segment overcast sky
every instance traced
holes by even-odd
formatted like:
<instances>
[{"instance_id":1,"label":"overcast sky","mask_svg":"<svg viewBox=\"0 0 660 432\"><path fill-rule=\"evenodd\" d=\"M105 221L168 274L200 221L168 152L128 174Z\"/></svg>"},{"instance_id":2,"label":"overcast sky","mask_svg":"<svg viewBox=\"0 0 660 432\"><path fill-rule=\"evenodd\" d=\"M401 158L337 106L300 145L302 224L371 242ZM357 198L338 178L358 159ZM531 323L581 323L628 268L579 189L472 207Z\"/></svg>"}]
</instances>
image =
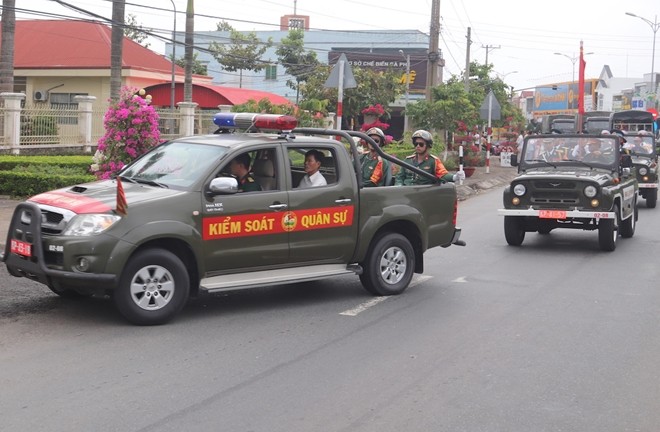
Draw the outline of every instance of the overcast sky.
<instances>
[{"instance_id":1,"label":"overcast sky","mask_svg":"<svg viewBox=\"0 0 660 432\"><path fill-rule=\"evenodd\" d=\"M615 77L638 77L651 72L653 33L651 26L640 19L624 14L630 12L654 22L660 14L660 0L634 0L617 2L610 0L558 0L533 2L518 0L440 0L441 34L439 43L446 61L444 77L461 73L465 65L467 27L472 28L471 58L484 64L488 50L488 61L507 83L518 88L572 80L573 64L568 57L553 54L557 52L573 57L578 56L580 40L584 41L584 52L594 52L586 57L586 78L597 78L604 65L609 65ZM429 33L431 0L332 0L297 0L297 13L309 16L312 29L365 30L415 29ZM278 30L280 16L294 13L294 0L195 0L195 30L214 30L217 22L224 18L238 30ZM126 0L126 12L136 16L139 23L165 35L173 28L173 2L178 12L177 31L184 31L186 0ZM17 19L65 18L82 16L52 0L16 0ZM61 0L105 17L111 18L111 0ZM152 39L151 48L163 54L164 42ZM660 71L660 39L656 51L655 72ZM576 62L575 75L577 80L578 66Z\"/></svg>"}]
</instances>

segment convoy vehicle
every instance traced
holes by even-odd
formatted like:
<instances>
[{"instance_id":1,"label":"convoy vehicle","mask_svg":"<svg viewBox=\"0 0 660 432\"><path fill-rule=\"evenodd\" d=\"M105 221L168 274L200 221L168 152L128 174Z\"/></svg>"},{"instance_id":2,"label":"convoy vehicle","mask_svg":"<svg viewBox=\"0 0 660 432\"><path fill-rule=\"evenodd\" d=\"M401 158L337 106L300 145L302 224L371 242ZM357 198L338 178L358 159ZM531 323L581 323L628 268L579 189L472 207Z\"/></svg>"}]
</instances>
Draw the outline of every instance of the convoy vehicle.
<instances>
[{"instance_id":1,"label":"convoy vehicle","mask_svg":"<svg viewBox=\"0 0 660 432\"><path fill-rule=\"evenodd\" d=\"M626 141L623 145L623 149L631 155L639 187L638 191L641 197L645 199L646 208L655 208L657 204L658 184L658 157L657 150L652 133L642 129L639 133L630 132L623 135Z\"/></svg>"},{"instance_id":2,"label":"convoy vehicle","mask_svg":"<svg viewBox=\"0 0 660 432\"><path fill-rule=\"evenodd\" d=\"M518 175L503 192L503 208L497 212L504 217L504 232L507 243L513 246L521 246L528 231L549 234L554 228L565 228L587 230L597 230L600 249L607 251L615 250L619 234L626 239L634 235L637 219L637 180L631 173L632 161L630 155L621 154L617 136L612 135L539 135L526 138L523 145L521 161L517 160L517 155L512 155L512 165L518 166Z\"/></svg>"},{"instance_id":3,"label":"convoy vehicle","mask_svg":"<svg viewBox=\"0 0 660 432\"><path fill-rule=\"evenodd\" d=\"M576 121L574 115L566 114L553 114L551 115L546 115L542 117L542 133L547 134L555 132L566 134L576 132Z\"/></svg>"},{"instance_id":4,"label":"convoy vehicle","mask_svg":"<svg viewBox=\"0 0 660 432\"><path fill-rule=\"evenodd\" d=\"M424 272L423 252L432 247L466 244L460 239L461 229L456 227L457 199L455 185L438 180L432 185L363 188L359 153L351 136L357 136L372 143L382 157L428 178L435 176L386 154L364 133L333 130L295 128L297 119L287 116L218 113L213 120L221 133L176 139L157 146L121 170L114 179L83 184L39 194L18 205L11 220L3 259L10 274L39 281L61 296L110 295L121 314L131 322L140 325L164 324L183 308L189 296L327 278L345 274L356 273L367 291L378 296L399 294L407 288L414 274ZM247 153L252 161L253 178L262 191L240 192L238 180L229 173L232 159ZM297 187L305 174L305 153L311 149L322 153L321 171L328 185L311 188ZM255 133L230 133L235 127ZM273 128L278 133L262 133Z\"/></svg>"},{"instance_id":5,"label":"convoy vehicle","mask_svg":"<svg viewBox=\"0 0 660 432\"><path fill-rule=\"evenodd\" d=\"M583 122L583 126L582 131L587 134L600 134L604 130L611 130L610 124L610 120L611 112L607 111L591 111L584 113L582 118Z\"/></svg>"},{"instance_id":6,"label":"convoy vehicle","mask_svg":"<svg viewBox=\"0 0 660 432\"><path fill-rule=\"evenodd\" d=\"M653 114L647 111L639 110L626 110L622 111L614 112L610 115L610 130L619 130L632 133L642 131L647 131L653 134L654 132L654 121Z\"/></svg>"}]
</instances>

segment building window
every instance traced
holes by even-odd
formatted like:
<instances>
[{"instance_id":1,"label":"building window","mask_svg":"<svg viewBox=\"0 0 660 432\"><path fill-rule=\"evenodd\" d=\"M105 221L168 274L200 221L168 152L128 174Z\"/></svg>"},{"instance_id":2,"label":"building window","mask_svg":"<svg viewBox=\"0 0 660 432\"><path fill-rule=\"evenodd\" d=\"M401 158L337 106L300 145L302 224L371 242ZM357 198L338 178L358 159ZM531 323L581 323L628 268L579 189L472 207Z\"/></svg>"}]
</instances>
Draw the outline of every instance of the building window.
<instances>
[{"instance_id":1,"label":"building window","mask_svg":"<svg viewBox=\"0 0 660 432\"><path fill-rule=\"evenodd\" d=\"M266 73L265 79L268 80L276 80L277 78L277 65L267 65L265 69Z\"/></svg>"},{"instance_id":2,"label":"building window","mask_svg":"<svg viewBox=\"0 0 660 432\"><path fill-rule=\"evenodd\" d=\"M78 112L77 114L78 104L73 97L78 96L87 96L87 93L49 93L48 98L51 109L66 111L66 114L58 115L58 124L68 124L75 125L78 121Z\"/></svg>"},{"instance_id":3,"label":"building window","mask_svg":"<svg viewBox=\"0 0 660 432\"><path fill-rule=\"evenodd\" d=\"M290 18L288 24L289 30L297 29L304 30L305 28L305 20L301 18Z\"/></svg>"}]
</instances>

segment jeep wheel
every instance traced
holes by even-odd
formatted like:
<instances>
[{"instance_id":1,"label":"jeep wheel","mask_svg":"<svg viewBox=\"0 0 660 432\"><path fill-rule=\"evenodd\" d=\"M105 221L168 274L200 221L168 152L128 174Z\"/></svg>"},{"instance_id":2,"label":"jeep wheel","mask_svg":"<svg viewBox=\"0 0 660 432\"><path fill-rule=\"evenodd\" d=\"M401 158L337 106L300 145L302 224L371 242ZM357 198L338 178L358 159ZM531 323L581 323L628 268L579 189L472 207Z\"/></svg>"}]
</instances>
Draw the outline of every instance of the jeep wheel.
<instances>
[{"instance_id":1,"label":"jeep wheel","mask_svg":"<svg viewBox=\"0 0 660 432\"><path fill-rule=\"evenodd\" d=\"M117 307L121 314L132 323L139 325L156 325L165 323L174 317L183 307L188 299L189 291L189 275L183 262L174 254L164 249L148 249L138 253L130 259L121 276L119 284L113 296Z\"/></svg>"},{"instance_id":2,"label":"jeep wheel","mask_svg":"<svg viewBox=\"0 0 660 432\"><path fill-rule=\"evenodd\" d=\"M655 208L657 203L657 196L658 190L656 189L648 189L646 195L646 207L649 208Z\"/></svg>"},{"instance_id":3,"label":"jeep wheel","mask_svg":"<svg viewBox=\"0 0 660 432\"><path fill-rule=\"evenodd\" d=\"M409 240L400 234L388 233L375 240L370 249L363 264L363 273L359 276L364 287L369 293L382 296L395 295L402 293L408 286L413 276L415 265L415 257L413 248Z\"/></svg>"},{"instance_id":4,"label":"jeep wheel","mask_svg":"<svg viewBox=\"0 0 660 432\"><path fill-rule=\"evenodd\" d=\"M602 219L599 221L598 228L599 244L602 251L614 251L616 248L616 244L619 232L618 232L620 216L618 205L616 205L612 208L615 215L615 219Z\"/></svg>"},{"instance_id":5,"label":"jeep wheel","mask_svg":"<svg viewBox=\"0 0 660 432\"><path fill-rule=\"evenodd\" d=\"M620 231L621 229L621 236L624 238L630 238L634 236L636 226L636 222L638 217L638 209L636 199L633 205L633 213L626 219L621 222Z\"/></svg>"},{"instance_id":6,"label":"jeep wheel","mask_svg":"<svg viewBox=\"0 0 660 432\"><path fill-rule=\"evenodd\" d=\"M523 220L521 217L511 216L504 216L504 225L505 237L508 244L514 246L520 246L523 242L525 236L525 232L523 228Z\"/></svg>"}]
</instances>

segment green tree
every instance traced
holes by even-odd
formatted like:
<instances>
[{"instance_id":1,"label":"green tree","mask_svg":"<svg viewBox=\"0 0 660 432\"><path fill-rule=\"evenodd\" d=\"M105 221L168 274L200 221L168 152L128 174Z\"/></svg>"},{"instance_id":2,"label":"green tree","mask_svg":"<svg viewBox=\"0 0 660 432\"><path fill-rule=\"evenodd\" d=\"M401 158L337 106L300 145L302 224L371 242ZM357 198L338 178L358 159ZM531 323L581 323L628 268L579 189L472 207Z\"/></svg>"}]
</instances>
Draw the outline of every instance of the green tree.
<instances>
[{"instance_id":1,"label":"green tree","mask_svg":"<svg viewBox=\"0 0 660 432\"><path fill-rule=\"evenodd\" d=\"M150 43L143 43L148 37L148 33L153 31L153 29L147 28L145 29L142 25L137 23L137 19L135 15L131 14L127 14L124 31L124 35L130 39L144 46L144 47L149 49Z\"/></svg>"},{"instance_id":2,"label":"green tree","mask_svg":"<svg viewBox=\"0 0 660 432\"><path fill-rule=\"evenodd\" d=\"M264 54L272 45L272 38L269 38L266 42L262 42L257 36L255 32L244 33L236 30L224 21L217 24L218 30L224 30L229 31L230 44L223 44L216 42L211 42L209 49L214 57L223 68L230 72L234 72L239 71L239 87L242 87L242 75L244 70L258 72L265 68L268 63L261 59Z\"/></svg>"},{"instance_id":3,"label":"green tree","mask_svg":"<svg viewBox=\"0 0 660 432\"><path fill-rule=\"evenodd\" d=\"M301 83L305 82L313 75L320 63L314 51L306 51L304 47L304 31L300 29L294 29L289 31L288 36L282 39L279 46L276 51L280 63L284 68L287 74L292 76L293 80L287 80L287 86L296 91L296 104L299 100Z\"/></svg>"},{"instance_id":4,"label":"green tree","mask_svg":"<svg viewBox=\"0 0 660 432\"><path fill-rule=\"evenodd\" d=\"M198 60L198 53L193 53L193 58L192 73L198 75L203 75L207 76L208 74L207 64ZM186 63L184 56L179 58L174 61L179 67L184 68ZM172 57L173 56L169 55L170 61L172 61Z\"/></svg>"},{"instance_id":5,"label":"green tree","mask_svg":"<svg viewBox=\"0 0 660 432\"><path fill-rule=\"evenodd\" d=\"M500 127L504 125L517 127L525 121L519 109L511 104L509 99L510 87L499 78L489 78L493 68L473 62L470 67L471 79L468 91L466 91L462 75L454 75L445 83L433 88L433 100L430 102L426 100L419 101L408 106L408 113L413 122L417 127L429 130L444 130L455 133L459 121L464 123L470 129L487 123L480 117L479 109L491 89L501 107L501 120L491 121L492 127Z\"/></svg>"},{"instance_id":6,"label":"green tree","mask_svg":"<svg viewBox=\"0 0 660 432\"><path fill-rule=\"evenodd\" d=\"M356 88L344 90L343 109L343 117L352 128L356 125L358 118L365 107L378 103L386 107L405 91L405 85L399 82L400 73L392 71L379 71L371 69L355 67L353 73L357 84ZM323 87L330 73L332 66L320 66L307 76L306 82L301 84L300 88L303 101L308 100L329 100L328 109L336 112L337 96L337 89Z\"/></svg>"}]
</instances>

